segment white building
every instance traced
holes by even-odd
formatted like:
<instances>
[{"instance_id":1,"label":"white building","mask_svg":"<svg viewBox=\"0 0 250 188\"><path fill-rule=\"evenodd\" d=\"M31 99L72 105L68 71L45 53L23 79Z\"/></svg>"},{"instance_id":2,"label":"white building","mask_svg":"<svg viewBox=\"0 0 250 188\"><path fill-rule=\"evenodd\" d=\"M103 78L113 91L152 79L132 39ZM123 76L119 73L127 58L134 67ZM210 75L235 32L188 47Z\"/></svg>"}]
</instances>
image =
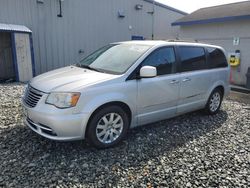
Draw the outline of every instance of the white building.
<instances>
[{"instance_id":1,"label":"white building","mask_svg":"<svg viewBox=\"0 0 250 188\"><path fill-rule=\"evenodd\" d=\"M231 77L231 81L233 84L242 85L244 86L246 83L246 75L248 67L250 67L250 52L249 54L250 46L250 1L246 1L244 2L236 3L200 9L175 21L172 25L176 27L176 28L180 28L179 35L180 38L191 39L195 39L199 41L203 41L207 43L215 44L224 47L228 54L232 53L239 49L240 53L240 57L241 61L239 66L232 67Z\"/></svg>"}]
</instances>

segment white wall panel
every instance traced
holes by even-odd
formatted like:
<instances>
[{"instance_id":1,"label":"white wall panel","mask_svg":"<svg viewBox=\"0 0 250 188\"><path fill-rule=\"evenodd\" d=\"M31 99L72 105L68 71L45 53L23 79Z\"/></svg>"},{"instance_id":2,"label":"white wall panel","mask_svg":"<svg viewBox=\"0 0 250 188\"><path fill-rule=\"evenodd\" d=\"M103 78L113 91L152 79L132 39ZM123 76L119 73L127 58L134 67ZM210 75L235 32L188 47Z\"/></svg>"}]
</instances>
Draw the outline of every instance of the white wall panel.
<instances>
[{"instance_id":1,"label":"white wall panel","mask_svg":"<svg viewBox=\"0 0 250 188\"><path fill-rule=\"evenodd\" d=\"M152 11L152 4L141 0L64 0L62 4L63 18L56 17L59 12L59 0L44 0L44 3L39 3L35 0L0 0L0 23L7 23L25 25L33 31L33 39L35 59L35 64L36 74L38 74L74 63L96 49L111 42L130 40L132 35L139 35L144 37L150 39L152 34L152 17L148 12ZM171 23L183 16L182 14L160 7L156 6L155 21L155 38L165 39L176 37L176 29L171 27ZM125 18L118 18L118 10L124 10L125 14ZM143 9L138 11L134 8L136 4L143 4ZM84 53L79 54L80 49L84 50ZM133 26L130 31L129 26Z\"/></svg>"}]
</instances>

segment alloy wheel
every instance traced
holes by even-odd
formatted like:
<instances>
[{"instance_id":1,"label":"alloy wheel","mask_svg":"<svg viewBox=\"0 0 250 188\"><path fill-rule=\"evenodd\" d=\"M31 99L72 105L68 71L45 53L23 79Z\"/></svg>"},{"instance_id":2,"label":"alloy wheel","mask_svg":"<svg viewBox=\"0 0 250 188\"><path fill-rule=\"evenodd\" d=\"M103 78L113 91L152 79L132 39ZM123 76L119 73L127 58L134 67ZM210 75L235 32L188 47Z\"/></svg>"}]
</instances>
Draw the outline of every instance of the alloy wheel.
<instances>
[{"instance_id":1,"label":"alloy wheel","mask_svg":"<svg viewBox=\"0 0 250 188\"><path fill-rule=\"evenodd\" d=\"M211 112L215 112L219 107L220 106L221 98L220 93L216 92L215 92L212 96L210 100L210 104L209 105Z\"/></svg>"},{"instance_id":2,"label":"alloy wheel","mask_svg":"<svg viewBox=\"0 0 250 188\"><path fill-rule=\"evenodd\" d=\"M104 115L98 122L98 123L96 127L96 136L98 140L102 143L107 144L114 142L115 140L119 138L123 130L124 123L122 117L117 113L111 113Z\"/></svg>"}]
</instances>

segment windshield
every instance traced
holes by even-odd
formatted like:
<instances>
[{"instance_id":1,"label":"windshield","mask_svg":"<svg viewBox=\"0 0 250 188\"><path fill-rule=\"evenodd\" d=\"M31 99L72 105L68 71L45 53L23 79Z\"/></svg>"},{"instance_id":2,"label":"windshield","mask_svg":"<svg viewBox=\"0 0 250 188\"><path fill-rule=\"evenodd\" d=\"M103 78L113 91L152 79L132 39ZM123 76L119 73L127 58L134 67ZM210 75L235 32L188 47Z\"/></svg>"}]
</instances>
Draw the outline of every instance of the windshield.
<instances>
[{"instance_id":1,"label":"windshield","mask_svg":"<svg viewBox=\"0 0 250 188\"><path fill-rule=\"evenodd\" d=\"M100 49L90 55L84 59L78 64L80 67L87 68L98 71L103 72L114 74L121 74L126 72L132 64L136 62L136 60L148 50L151 46L147 45L129 44L111 44Z\"/></svg>"}]
</instances>

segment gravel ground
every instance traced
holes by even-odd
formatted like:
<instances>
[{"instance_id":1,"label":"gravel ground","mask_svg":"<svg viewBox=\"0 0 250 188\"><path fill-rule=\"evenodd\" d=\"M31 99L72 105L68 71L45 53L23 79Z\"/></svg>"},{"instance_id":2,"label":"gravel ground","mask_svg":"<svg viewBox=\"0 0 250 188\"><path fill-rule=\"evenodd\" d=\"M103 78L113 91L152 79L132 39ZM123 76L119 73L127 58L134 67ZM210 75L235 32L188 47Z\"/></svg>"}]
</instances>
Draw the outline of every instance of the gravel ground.
<instances>
[{"instance_id":1,"label":"gravel ground","mask_svg":"<svg viewBox=\"0 0 250 188\"><path fill-rule=\"evenodd\" d=\"M206 116L199 111L168 120L141 127L130 131L125 141L115 148L103 150L97 150L91 147L83 141L71 142L66 143L47 140L34 133L23 125L20 98L23 88L22 84L1 84L0 90L0 187L107 187L250 187L250 107L246 104L228 100L224 101L221 112L214 116Z\"/></svg>"}]
</instances>

